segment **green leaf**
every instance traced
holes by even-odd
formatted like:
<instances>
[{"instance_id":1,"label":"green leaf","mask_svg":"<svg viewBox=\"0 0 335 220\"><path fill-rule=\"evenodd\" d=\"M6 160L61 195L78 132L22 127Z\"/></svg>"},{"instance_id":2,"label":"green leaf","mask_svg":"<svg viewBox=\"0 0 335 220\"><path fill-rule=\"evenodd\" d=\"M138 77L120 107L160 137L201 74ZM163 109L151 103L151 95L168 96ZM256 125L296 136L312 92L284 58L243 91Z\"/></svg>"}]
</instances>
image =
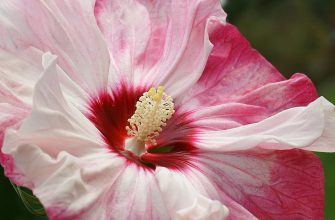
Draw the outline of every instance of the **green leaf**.
<instances>
[{"instance_id":1,"label":"green leaf","mask_svg":"<svg viewBox=\"0 0 335 220\"><path fill-rule=\"evenodd\" d=\"M25 188L17 186L11 182L12 185L18 195L29 212L35 215L40 216L45 216L46 214L43 205L42 205L37 197L33 195L33 193L29 190Z\"/></svg>"}]
</instances>

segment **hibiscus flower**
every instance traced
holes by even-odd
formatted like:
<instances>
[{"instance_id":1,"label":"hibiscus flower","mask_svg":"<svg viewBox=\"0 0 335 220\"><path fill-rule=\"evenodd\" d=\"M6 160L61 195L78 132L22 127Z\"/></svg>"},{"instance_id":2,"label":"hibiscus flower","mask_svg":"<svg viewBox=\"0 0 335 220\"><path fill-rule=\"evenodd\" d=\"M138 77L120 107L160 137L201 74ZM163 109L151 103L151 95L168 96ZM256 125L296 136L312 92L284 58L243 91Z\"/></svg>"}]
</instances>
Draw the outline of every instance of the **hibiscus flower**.
<instances>
[{"instance_id":1,"label":"hibiscus flower","mask_svg":"<svg viewBox=\"0 0 335 220\"><path fill-rule=\"evenodd\" d=\"M218 0L28 0L2 0L0 4L0 65L1 71L0 98L0 123L1 163L7 176L17 185L30 188L42 203L49 219L323 219L323 174L320 160L309 151L333 152L335 148L335 117L334 106L323 98L319 98L311 81L304 74L296 74L287 80L243 38L235 27L228 23Z\"/></svg>"}]
</instances>

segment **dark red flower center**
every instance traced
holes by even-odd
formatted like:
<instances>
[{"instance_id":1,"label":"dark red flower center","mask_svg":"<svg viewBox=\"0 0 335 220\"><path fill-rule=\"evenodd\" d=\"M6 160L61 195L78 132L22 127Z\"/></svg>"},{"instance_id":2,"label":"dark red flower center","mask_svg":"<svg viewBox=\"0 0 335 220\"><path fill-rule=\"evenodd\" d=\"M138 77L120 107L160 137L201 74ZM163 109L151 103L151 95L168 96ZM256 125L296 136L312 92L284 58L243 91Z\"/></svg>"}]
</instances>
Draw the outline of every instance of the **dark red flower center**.
<instances>
[{"instance_id":1,"label":"dark red flower center","mask_svg":"<svg viewBox=\"0 0 335 220\"><path fill-rule=\"evenodd\" d=\"M135 88L129 87L123 84L116 89L111 93L103 90L97 97L92 97L89 104L90 112L88 117L98 129L107 146L111 151L116 152L134 162L141 165L153 168L157 165L166 167L177 168L179 169L185 166L189 157L195 154L195 149L190 141L187 137L191 136L185 134L184 140L173 141L173 134L174 135L182 135L173 132L178 132L178 128L183 124L187 124L187 117L177 111L172 120L168 124L166 129L169 130L168 134L163 134L165 140L172 140L163 142L158 141L158 145L147 145L147 152L139 156L135 155L133 152L126 150L125 144L126 140L130 138L127 132L126 128L129 124L128 119L134 115L136 108L136 104L139 99L149 88ZM175 120L177 116L180 120ZM187 130L191 133L191 128ZM171 137L166 137L168 135Z\"/></svg>"}]
</instances>

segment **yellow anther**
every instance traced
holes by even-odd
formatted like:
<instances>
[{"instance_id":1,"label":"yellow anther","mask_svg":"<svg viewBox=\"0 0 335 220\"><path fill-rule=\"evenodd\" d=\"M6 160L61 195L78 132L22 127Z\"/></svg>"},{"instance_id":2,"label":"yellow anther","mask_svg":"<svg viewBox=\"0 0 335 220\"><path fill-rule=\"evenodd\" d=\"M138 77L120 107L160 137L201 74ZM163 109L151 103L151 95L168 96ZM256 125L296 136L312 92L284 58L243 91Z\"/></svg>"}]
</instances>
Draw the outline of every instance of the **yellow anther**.
<instances>
[{"instance_id":1,"label":"yellow anther","mask_svg":"<svg viewBox=\"0 0 335 220\"><path fill-rule=\"evenodd\" d=\"M163 86L159 86L157 90L155 88L151 88L148 92L146 92L141 96L136 104L136 110L134 114L128 121L131 126L125 126L129 136L135 136L139 141L150 142L154 145L157 144L155 139L159 134L162 130L162 127L166 126L166 121L171 118L171 117L174 112L174 106L172 97L165 95Z\"/></svg>"},{"instance_id":2,"label":"yellow anther","mask_svg":"<svg viewBox=\"0 0 335 220\"><path fill-rule=\"evenodd\" d=\"M160 100L163 96L164 92L159 92L161 91L157 92L157 94L156 94L159 98Z\"/></svg>"},{"instance_id":3,"label":"yellow anther","mask_svg":"<svg viewBox=\"0 0 335 220\"><path fill-rule=\"evenodd\" d=\"M150 88L149 92L148 90L148 94L151 98L156 92L155 88Z\"/></svg>"},{"instance_id":4,"label":"yellow anther","mask_svg":"<svg viewBox=\"0 0 335 220\"><path fill-rule=\"evenodd\" d=\"M164 87L163 86L159 86L157 90L157 92L163 94L164 92Z\"/></svg>"},{"instance_id":5,"label":"yellow anther","mask_svg":"<svg viewBox=\"0 0 335 220\"><path fill-rule=\"evenodd\" d=\"M156 94L153 96L153 100L156 102L160 102L161 100L161 96L158 94Z\"/></svg>"}]
</instances>

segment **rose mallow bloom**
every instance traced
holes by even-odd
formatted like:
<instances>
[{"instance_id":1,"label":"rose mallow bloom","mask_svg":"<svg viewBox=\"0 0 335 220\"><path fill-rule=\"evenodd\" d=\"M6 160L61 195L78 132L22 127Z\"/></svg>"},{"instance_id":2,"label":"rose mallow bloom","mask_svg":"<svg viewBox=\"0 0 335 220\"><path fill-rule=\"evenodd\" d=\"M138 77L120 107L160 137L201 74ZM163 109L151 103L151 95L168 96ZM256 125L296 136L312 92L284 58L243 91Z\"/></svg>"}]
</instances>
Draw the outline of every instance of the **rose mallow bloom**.
<instances>
[{"instance_id":1,"label":"rose mallow bloom","mask_svg":"<svg viewBox=\"0 0 335 220\"><path fill-rule=\"evenodd\" d=\"M136 219L322 219L324 204L323 172L320 160L309 151L335 152L335 121L334 106L322 97L318 98L315 87L304 74L295 74L287 80L245 40L234 26L226 22L226 15L222 10L218 0L0 0L0 69L1 73L0 92L0 126L1 162L6 174L15 184L32 189L43 205L50 219L81 219L85 220Z\"/></svg>"}]
</instances>

